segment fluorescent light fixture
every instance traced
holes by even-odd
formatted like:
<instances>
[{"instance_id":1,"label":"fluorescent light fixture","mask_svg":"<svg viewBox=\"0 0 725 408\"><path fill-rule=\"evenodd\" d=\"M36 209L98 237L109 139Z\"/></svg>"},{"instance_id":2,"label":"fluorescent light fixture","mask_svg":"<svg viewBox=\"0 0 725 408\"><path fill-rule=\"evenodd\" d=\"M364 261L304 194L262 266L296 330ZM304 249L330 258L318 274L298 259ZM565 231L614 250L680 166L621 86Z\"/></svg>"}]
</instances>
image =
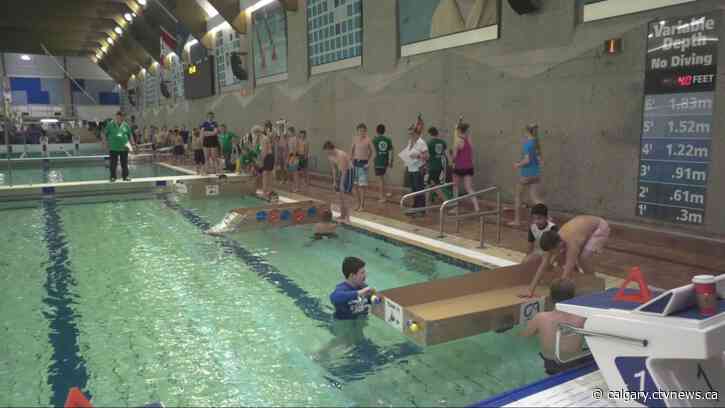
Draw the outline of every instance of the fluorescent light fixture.
<instances>
[{"instance_id":1,"label":"fluorescent light fixture","mask_svg":"<svg viewBox=\"0 0 725 408\"><path fill-rule=\"evenodd\" d=\"M103 45L101 48L102 52L105 53L107 52L108 48L106 45Z\"/></svg>"},{"instance_id":2,"label":"fluorescent light fixture","mask_svg":"<svg viewBox=\"0 0 725 408\"><path fill-rule=\"evenodd\" d=\"M111 45L115 44L114 43L113 39L110 36L107 38L107 42Z\"/></svg>"},{"instance_id":3,"label":"fluorescent light fixture","mask_svg":"<svg viewBox=\"0 0 725 408\"><path fill-rule=\"evenodd\" d=\"M146 6L147 2L147 0L138 0L136 1L140 4L138 5L145 6Z\"/></svg>"},{"instance_id":4,"label":"fluorescent light fixture","mask_svg":"<svg viewBox=\"0 0 725 408\"><path fill-rule=\"evenodd\" d=\"M133 18L132 14L130 13L126 13L125 12L124 17L128 22L131 22Z\"/></svg>"},{"instance_id":5,"label":"fluorescent light fixture","mask_svg":"<svg viewBox=\"0 0 725 408\"><path fill-rule=\"evenodd\" d=\"M58 123L59 121L58 119L50 118L45 118L40 120L41 123Z\"/></svg>"},{"instance_id":6,"label":"fluorescent light fixture","mask_svg":"<svg viewBox=\"0 0 725 408\"><path fill-rule=\"evenodd\" d=\"M116 26L114 30L118 35L121 35L123 32L121 27L120 26Z\"/></svg>"},{"instance_id":7,"label":"fluorescent light fixture","mask_svg":"<svg viewBox=\"0 0 725 408\"><path fill-rule=\"evenodd\" d=\"M28 55L24 54L20 56L21 60L26 61L31 61L31 57Z\"/></svg>"},{"instance_id":8,"label":"fluorescent light fixture","mask_svg":"<svg viewBox=\"0 0 725 408\"><path fill-rule=\"evenodd\" d=\"M145 74L146 73L146 69L145 68L141 68L141 74Z\"/></svg>"},{"instance_id":9,"label":"fluorescent light fixture","mask_svg":"<svg viewBox=\"0 0 725 408\"><path fill-rule=\"evenodd\" d=\"M155 67L159 65L159 63L155 61L152 63L152 67Z\"/></svg>"},{"instance_id":10,"label":"fluorescent light fixture","mask_svg":"<svg viewBox=\"0 0 725 408\"><path fill-rule=\"evenodd\" d=\"M193 39L186 43L184 47L185 51L188 51L190 48L198 43L198 40L194 39Z\"/></svg>"},{"instance_id":11,"label":"fluorescent light fixture","mask_svg":"<svg viewBox=\"0 0 725 408\"><path fill-rule=\"evenodd\" d=\"M210 30L209 29L209 33L213 35L217 33L218 31L231 28L231 25L227 22L226 21L214 27Z\"/></svg>"},{"instance_id":12,"label":"fluorescent light fixture","mask_svg":"<svg viewBox=\"0 0 725 408\"><path fill-rule=\"evenodd\" d=\"M208 19L210 19L218 15L219 15L219 13L214 6L209 3L208 0L196 0L197 4L204 9L204 10L208 17ZM192 0L186 0L189 1L194 1Z\"/></svg>"},{"instance_id":13,"label":"fluorescent light fixture","mask_svg":"<svg viewBox=\"0 0 725 408\"><path fill-rule=\"evenodd\" d=\"M96 55L96 58L99 60L101 60L103 56L102 53L98 52Z\"/></svg>"},{"instance_id":14,"label":"fluorescent light fixture","mask_svg":"<svg viewBox=\"0 0 725 408\"><path fill-rule=\"evenodd\" d=\"M133 18L136 18L137 16L135 12L132 12L131 14Z\"/></svg>"}]
</instances>

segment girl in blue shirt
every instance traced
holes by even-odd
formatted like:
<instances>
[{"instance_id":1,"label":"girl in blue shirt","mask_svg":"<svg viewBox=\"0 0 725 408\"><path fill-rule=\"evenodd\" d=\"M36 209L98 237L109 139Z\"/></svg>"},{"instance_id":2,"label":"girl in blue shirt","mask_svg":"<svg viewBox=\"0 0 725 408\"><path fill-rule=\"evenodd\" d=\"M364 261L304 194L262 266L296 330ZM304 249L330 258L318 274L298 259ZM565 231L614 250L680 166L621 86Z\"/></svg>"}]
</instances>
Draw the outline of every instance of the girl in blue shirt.
<instances>
[{"instance_id":1,"label":"girl in blue shirt","mask_svg":"<svg viewBox=\"0 0 725 408\"><path fill-rule=\"evenodd\" d=\"M538 125L534 124L530 124L525 127L526 137L522 151L522 159L514 163L514 168L520 170L520 179L516 186L515 197L514 220L508 224L511 226L520 226L520 220L521 198L524 188L528 188L532 205L543 203L540 192L542 155L540 143L538 137Z\"/></svg>"}]
</instances>

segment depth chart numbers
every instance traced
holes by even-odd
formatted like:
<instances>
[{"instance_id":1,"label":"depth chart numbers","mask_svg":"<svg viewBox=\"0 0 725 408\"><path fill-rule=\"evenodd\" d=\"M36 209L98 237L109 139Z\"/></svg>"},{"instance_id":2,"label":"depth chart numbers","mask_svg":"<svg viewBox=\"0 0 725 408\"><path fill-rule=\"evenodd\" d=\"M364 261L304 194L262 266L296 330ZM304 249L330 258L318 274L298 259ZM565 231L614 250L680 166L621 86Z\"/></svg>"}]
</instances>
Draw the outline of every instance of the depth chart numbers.
<instances>
[{"instance_id":1,"label":"depth chart numbers","mask_svg":"<svg viewBox=\"0 0 725 408\"><path fill-rule=\"evenodd\" d=\"M649 24L648 29L644 100L639 163L636 214L640 216L687 224L700 224L704 223L713 130L714 95L716 83L719 12L702 15L655 21Z\"/></svg>"}]
</instances>

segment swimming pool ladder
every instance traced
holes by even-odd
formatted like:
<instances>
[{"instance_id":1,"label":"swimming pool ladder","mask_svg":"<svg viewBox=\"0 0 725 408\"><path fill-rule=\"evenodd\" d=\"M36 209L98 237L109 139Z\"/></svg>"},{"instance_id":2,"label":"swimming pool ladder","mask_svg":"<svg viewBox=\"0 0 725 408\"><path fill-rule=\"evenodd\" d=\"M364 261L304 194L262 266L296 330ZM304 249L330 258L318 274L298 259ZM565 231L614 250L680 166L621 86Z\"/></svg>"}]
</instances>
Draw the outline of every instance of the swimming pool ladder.
<instances>
[{"instance_id":1,"label":"swimming pool ladder","mask_svg":"<svg viewBox=\"0 0 725 408\"><path fill-rule=\"evenodd\" d=\"M441 205L434 205L415 208L406 208L404 205L406 201L417 196L441 190L448 187L452 187L454 183L446 183L404 195L400 201L400 206L404 213L409 214L426 211L430 209L437 209L440 211L439 220L439 238L445 238L444 227L447 218L456 221L456 232L460 232L460 221L463 219L479 217L480 221L480 226L479 239L480 243L479 248L484 248L485 224L485 220L486 216L493 215L497 215L497 243L501 240L502 223L501 212L501 194L497 186L490 187L462 196L444 201ZM497 204L495 209L463 214L459 214L459 208L457 204L460 201L480 196L492 192L496 193ZM456 204L454 215L449 215L445 212L451 205Z\"/></svg>"}]
</instances>

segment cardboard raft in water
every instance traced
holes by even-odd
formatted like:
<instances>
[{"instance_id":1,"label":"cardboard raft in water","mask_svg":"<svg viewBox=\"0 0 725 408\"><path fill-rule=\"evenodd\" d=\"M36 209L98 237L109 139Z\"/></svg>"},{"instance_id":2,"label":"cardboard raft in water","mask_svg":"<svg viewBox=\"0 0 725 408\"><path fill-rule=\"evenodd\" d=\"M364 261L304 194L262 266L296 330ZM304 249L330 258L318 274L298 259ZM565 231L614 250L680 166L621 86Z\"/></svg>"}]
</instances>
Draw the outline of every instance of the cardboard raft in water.
<instances>
[{"instance_id":1,"label":"cardboard raft in water","mask_svg":"<svg viewBox=\"0 0 725 408\"><path fill-rule=\"evenodd\" d=\"M230 214L234 215L237 220L234 230L239 231L260 229L267 228L275 228L316 223L321 221L321 217L324 212L329 210L329 204L312 200L291 203L271 204L259 207L243 208L239 208L231 210Z\"/></svg>"},{"instance_id":2,"label":"cardboard raft in water","mask_svg":"<svg viewBox=\"0 0 725 408\"><path fill-rule=\"evenodd\" d=\"M545 283L536 290L537 298L519 298L517 294L526 292L538 266L538 262L522 264L478 272L396 288L378 292L381 302L373 306L372 313L420 345L429 346L480 334L489 331L506 329L529 320L537 313L546 309L549 290ZM577 274L573 278L576 284L576 295L604 291L604 280L589 274Z\"/></svg>"}]
</instances>

